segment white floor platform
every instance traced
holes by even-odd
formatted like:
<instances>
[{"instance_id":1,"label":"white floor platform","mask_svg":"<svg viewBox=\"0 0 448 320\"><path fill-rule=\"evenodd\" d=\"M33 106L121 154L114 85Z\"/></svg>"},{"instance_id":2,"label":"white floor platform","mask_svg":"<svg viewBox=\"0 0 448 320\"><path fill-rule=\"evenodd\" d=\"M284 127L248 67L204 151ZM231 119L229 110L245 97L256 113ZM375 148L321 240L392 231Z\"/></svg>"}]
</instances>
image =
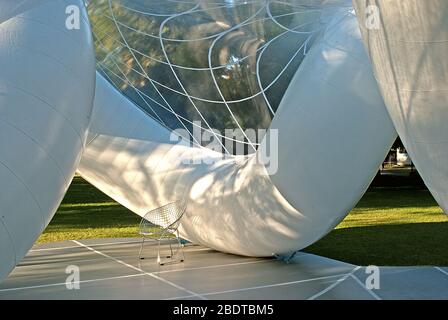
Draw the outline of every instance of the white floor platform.
<instances>
[{"instance_id":1,"label":"white floor platform","mask_svg":"<svg viewBox=\"0 0 448 320\"><path fill-rule=\"evenodd\" d=\"M34 246L26 257L0 286L0 299L448 299L448 268L436 267L380 267L380 289L368 290L365 285L365 280L368 276L365 268L305 253L299 253L288 263L279 260L249 258L220 253L200 246L186 245L185 250L185 262L160 266L155 261L156 249L151 243L145 246L146 260L138 260L139 239L93 239L91 240L68 241ZM79 268L79 289L68 290L66 286L67 267L73 265Z\"/></svg>"}]
</instances>

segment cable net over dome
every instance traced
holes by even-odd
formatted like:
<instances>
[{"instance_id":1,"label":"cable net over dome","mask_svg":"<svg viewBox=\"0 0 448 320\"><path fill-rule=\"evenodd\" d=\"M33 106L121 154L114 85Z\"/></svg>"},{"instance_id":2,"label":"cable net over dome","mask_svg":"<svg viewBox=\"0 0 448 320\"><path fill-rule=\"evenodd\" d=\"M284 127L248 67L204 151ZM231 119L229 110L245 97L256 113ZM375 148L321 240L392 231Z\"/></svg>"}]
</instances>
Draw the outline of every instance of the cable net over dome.
<instances>
[{"instance_id":1,"label":"cable net over dome","mask_svg":"<svg viewBox=\"0 0 448 320\"><path fill-rule=\"evenodd\" d=\"M334 0L259 1L247 1L218 0L206 1L153 0L92 0L87 4L94 36L98 70L117 88L150 116L170 129L184 129L194 143L203 144L193 133L207 131L223 146L223 153L233 153L225 145L229 142L240 145L247 154L255 151L262 137L253 138L245 133L247 129L267 129L293 76L311 47L321 35L326 25L326 13L338 10L350 10L351 2ZM230 129L237 134L231 137L225 134L225 129Z\"/></svg>"}]
</instances>

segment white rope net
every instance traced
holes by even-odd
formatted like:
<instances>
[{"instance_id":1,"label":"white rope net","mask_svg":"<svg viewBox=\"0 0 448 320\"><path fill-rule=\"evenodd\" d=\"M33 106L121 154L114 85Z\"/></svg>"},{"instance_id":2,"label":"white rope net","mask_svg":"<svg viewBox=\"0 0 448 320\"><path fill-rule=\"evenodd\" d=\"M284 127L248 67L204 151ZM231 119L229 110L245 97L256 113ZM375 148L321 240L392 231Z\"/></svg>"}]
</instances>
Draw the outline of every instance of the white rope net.
<instances>
[{"instance_id":1,"label":"white rope net","mask_svg":"<svg viewBox=\"0 0 448 320\"><path fill-rule=\"evenodd\" d=\"M91 0L87 5L94 35L98 70L115 86L158 122L171 129L183 128L188 132L193 143L204 144L193 135L194 128L209 132L221 144L223 152L232 153L226 146L226 140L245 146L246 153L254 152L262 137L253 138L246 135L246 129L267 129L292 78L300 64L326 26L325 17L326 10L348 10L347 1L329 0L304 0L280 1L258 0L239 1L225 0L221 1L141 0ZM230 137L224 133L229 127L238 134Z\"/></svg>"}]
</instances>

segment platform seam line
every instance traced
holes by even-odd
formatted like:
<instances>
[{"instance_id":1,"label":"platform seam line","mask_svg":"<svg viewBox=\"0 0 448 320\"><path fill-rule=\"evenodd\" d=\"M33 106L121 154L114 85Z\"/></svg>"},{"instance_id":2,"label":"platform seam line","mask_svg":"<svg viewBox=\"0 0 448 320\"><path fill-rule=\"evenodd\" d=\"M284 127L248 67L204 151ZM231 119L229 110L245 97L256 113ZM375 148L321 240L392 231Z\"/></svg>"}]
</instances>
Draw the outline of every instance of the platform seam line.
<instances>
[{"instance_id":1,"label":"platform seam line","mask_svg":"<svg viewBox=\"0 0 448 320\"><path fill-rule=\"evenodd\" d=\"M444 270L439 267L435 266L434 268L444 274L448 276L448 272Z\"/></svg>"},{"instance_id":2,"label":"platform seam line","mask_svg":"<svg viewBox=\"0 0 448 320\"><path fill-rule=\"evenodd\" d=\"M164 283L176 288L177 289L188 293L203 300L206 300L206 298L199 294L183 287L163 278L154 274L154 273L147 272L137 267L127 263L121 260L117 259L102 252L92 248L76 240L72 240L72 241L80 246L105 257L107 257L114 261L134 270L138 271L151 277Z\"/></svg>"},{"instance_id":3,"label":"platform seam line","mask_svg":"<svg viewBox=\"0 0 448 320\"><path fill-rule=\"evenodd\" d=\"M357 266L349 273L339 279L331 285L314 295L308 298L307 300L313 300L319 297L329 291L333 289L343 282L354 273L362 267L358 266Z\"/></svg>"},{"instance_id":4,"label":"platform seam line","mask_svg":"<svg viewBox=\"0 0 448 320\"><path fill-rule=\"evenodd\" d=\"M220 291L203 293L202 295L205 296L222 294L229 293L245 291L262 289L267 288L292 285L297 284L309 282L321 280L337 277L345 276L349 276L351 274L347 273L343 273L345 274L339 274L320 277L307 279L298 280L294 281L278 283L266 285L250 287ZM166 300L173 300L178 299L189 298L194 297L190 295L188 296L182 296L165 299Z\"/></svg>"},{"instance_id":5,"label":"platform seam line","mask_svg":"<svg viewBox=\"0 0 448 320\"><path fill-rule=\"evenodd\" d=\"M356 282L370 294L374 299L378 300L382 300L382 298L377 295L372 289L368 289L360 280L355 274L352 274L350 277L354 279L355 281Z\"/></svg>"},{"instance_id":6,"label":"platform seam line","mask_svg":"<svg viewBox=\"0 0 448 320\"><path fill-rule=\"evenodd\" d=\"M67 282L59 282L61 283L56 283L40 285L29 286L21 287L16 287L10 288L0 289L0 293L1 292L20 291L21 290L35 289L42 288L58 286L63 286L67 285ZM95 282L109 280L121 279L135 277L140 276L144 276L144 274L138 273L140 274L135 274L120 276L110 277L104 278L100 278L84 280L74 281L70 283L72 284L78 284Z\"/></svg>"}]
</instances>

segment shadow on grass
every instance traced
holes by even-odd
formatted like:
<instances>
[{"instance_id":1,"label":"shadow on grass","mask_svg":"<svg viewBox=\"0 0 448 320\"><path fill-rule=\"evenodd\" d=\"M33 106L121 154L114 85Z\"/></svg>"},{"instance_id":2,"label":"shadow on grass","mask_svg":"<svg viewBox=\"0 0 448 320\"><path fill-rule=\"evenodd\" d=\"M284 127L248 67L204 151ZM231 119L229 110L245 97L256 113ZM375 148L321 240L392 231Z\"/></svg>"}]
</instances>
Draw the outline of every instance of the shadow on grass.
<instances>
[{"instance_id":1,"label":"shadow on grass","mask_svg":"<svg viewBox=\"0 0 448 320\"><path fill-rule=\"evenodd\" d=\"M61 204L73 204L96 203L101 203L111 201L115 201L94 187L82 178L79 176L75 176L66 195L63 200Z\"/></svg>"},{"instance_id":2,"label":"shadow on grass","mask_svg":"<svg viewBox=\"0 0 448 320\"><path fill-rule=\"evenodd\" d=\"M137 227L141 218L129 210L117 204L114 203L109 205L99 204L97 205L93 204L85 205L78 207L61 207L56 214L50 224L47 231L51 230L52 227L67 228L75 228L79 227L90 228L126 227Z\"/></svg>"},{"instance_id":3,"label":"shadow on grass","mask_svg":"<svg viewBox=\"0 0 448 320\"><path fill-rule=\"evenodd\" d=\"M391 209L411 207L421 207L419 208L438 206L431 194L427 189L409 188L370 188L356 206L356 209L374 208L377 209Z\"/></svg>"},{"instance_id":4,"label":"shadow on grass","mask_svg":"<svg viewBox=\"0 0 448 320\"><path fill-rule=\"evenodd\" d=\"M335 229L326 236L303 251L358 265L399 266L424 265L448 266L448 222L438 222L436 223L418 223L359 227Z\"/></svg>"},{"instance_id":5,"label":"shadow on grass","mask_svg":"<svg viewBox=\"0 0 448 320\"><path fill-rule=\"evenodd\" d=\"M342 228L336 229L304 251L359 265L387 265L391 266L426 265L448 266L448 221L422 222L422 220L437 219L441 212L428 190L418 186L405 188L385 187L370 188L346 220ZM140 217L103 194L80 177L75 177L72 184L55 216L41 237L39 242L47 242L76 239L112 237L137 237ZM367 226L354 226L359 223L372 225ZM392 208L392 214L383 210ZM410 224L408 219L416 221Z\"/></svg>"}]
</instances>

